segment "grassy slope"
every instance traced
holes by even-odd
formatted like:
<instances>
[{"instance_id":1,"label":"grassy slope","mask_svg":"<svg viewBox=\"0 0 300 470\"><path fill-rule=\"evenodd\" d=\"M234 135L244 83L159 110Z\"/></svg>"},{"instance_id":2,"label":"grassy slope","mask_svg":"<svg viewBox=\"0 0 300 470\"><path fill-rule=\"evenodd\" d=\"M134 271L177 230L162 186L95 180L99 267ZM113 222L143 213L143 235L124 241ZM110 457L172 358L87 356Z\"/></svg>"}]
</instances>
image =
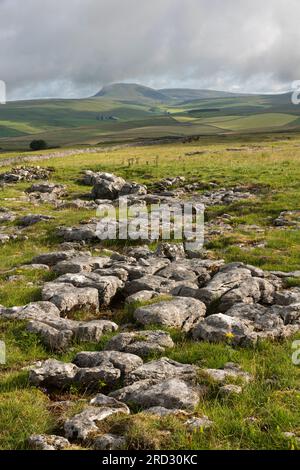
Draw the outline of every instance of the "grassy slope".
<instances>
[{"instance_id":1,"label":"grassy slope","mask_svg":"<svg viewBox=\"0 0 300 470\"><path fill-rule=\"evenodd\" d=\"M291 138L283 135L260 140L253 136L246 139L229 138L213 142L207 138L196 143L132 148L97 154L86 154L47 161L38 165L55 166L53 181L66 184L71 198L77 197L90 190L76 182L81 171L87 169L112 171L127 178L149 183L167 175L185 175L189 180L215 181L221 186L256 184L261 189L255 201L207 210L206 217L210 219L225 212L234 216L235 232L217 237L209 246L216 257L223 257L228 261L246 261L266 269L299 270L300 260L300 235L298 229L273 230L272 221L282 210L299 208L300 192L300 137ZM236 361L255 375L255 382L247 388L242 396L232 399L221 399L212 385L208 398L199 405L199 413L206 413L215 423L213 430L191 434L187 433L179 418L157 419L135 416L109 420L105 425L118 430L128 431L132 448L229 449L282 449L297 448L295 440L284 438L283 431L299 431L299 388L300 370L291 363L291 340L274 344L267 342L254 349L234 349L229 345L214 345L192 342L182 334L171 331L177 347L166 355L178 361L194 363L207 367L221 367L228 361ZM19 368L38 359L48 358L51 354L41 345L36 337L25 332L23 324L1 321L0 326L0 337L7 345L8 363L2 367L0 377L0 447L4 449L26 448L26 437L33 432L56 432L62 417L51 411L49 398L42 392L28 386L27 373ZM10 199L20 196L29 185L24 183L6 187L1 193L1 204L21 214L35 212L55 215L55 220L26 229L27 241L7 244L0 250L0 303L7 306L20 305L40 298L40 284L51 278L51 273L14 270L17 266L30 261L34 254L55 250L59 242L55 234L56 227L62 224L71 225L90 218L94 213L89 211L57 210L50 206L33 207L26 203ZM105 340L98 345L74 345L74 350L69 353L55 356L63 360L72 360L77 350L102 349ZM264 229L263 235L247 229L246 225L255 223ZM114 312L120 322L127 322L130 312ZM78 392L72 390L56 398L78 398ZM266 248L252 248L251 241L266 241ZM11 273L23 276L14 281L7 281ZM238 247L241 241L246 242L246 249ZM134 159L134 165L129 165L129 159ZM166 435L165 430L171 431L171 435ZM190 156L194 152L204 152ZM15 224L10 223L12 231Z\"/></svg>"}]
</instances>

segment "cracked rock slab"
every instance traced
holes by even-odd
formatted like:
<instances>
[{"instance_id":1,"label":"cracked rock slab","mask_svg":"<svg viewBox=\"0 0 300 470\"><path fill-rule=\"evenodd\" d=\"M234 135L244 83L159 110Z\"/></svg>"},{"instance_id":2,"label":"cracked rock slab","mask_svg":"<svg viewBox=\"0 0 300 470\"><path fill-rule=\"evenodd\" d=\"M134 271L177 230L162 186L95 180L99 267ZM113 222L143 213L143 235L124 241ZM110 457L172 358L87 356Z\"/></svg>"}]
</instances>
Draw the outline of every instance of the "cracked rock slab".
<instances>
[{"instance_id":1,"label":"cracked rock slab","mask_svg":"<svg viewBox=\"0 0 300 470\"><path fill-rule=\"evenodd\" d=\"M93 289L97 289L99 296L99 301L102 306L108 306L114 298L119 291L123 288L124 284L119 278L112 276L102 276L96 273L74 274L69 273L62 276L56 279L55 283L70 284L77 288L83 289L88 288Z\"/></svg>"},{"instance_id":2,"label":"cracked rock slab","mask_svg":"<svg viewBox=\"0 0 300 470\"><path fill-rule=\"evenodd\" d=\"M200 290L201 297L203 302L208 305L215 301L219 299L225 294L229 291L233 289L238 288L243 281L251 279L251 271L247 269L243 268L234 268L228 265L221 268L220 273L217 273L207 285L207 286L201 289Z\"/></svg>"},{"instance_id":3,"label":"cracked rock slab","mask_svg":"<svg viewBox=\"0 0 300 470\"><path fill-rule=\"evenodd\" d=\"M200 399L201 394L203 394L203 389L191 385L180 379L169 379L154 385L152 380L143 380L111 393L110 396L111 396L130 405L131 404L146 409L156 406L161 406L168 409L184 409L193 410L198 403Z\"/></svg>"},{"instance_id":4,"label":"cracked rock slab","mask_svg":"<svg viewBox=\"0 0 300 470\"><path fill-rule=\"evenodd\" d=\"M222 342L227 342L234 345L246 346L255 344L257 340L257 335L254 331L254 326L249 322L245 320L242 320L220 313L211 315L206 318L195 327L193 331L193 338L196 340L205 340L213 343Z\"/></svg>"},{"instance_id":5,"label":"cracked rock slab","mask_svg":"<svg viewBox=\"0 0 300 470\"><path fill-rule=\"evenodd\" d=\"M145 291L145 290L157 292L163 294L169 293L172 289L176 287L176 281L164 278L160 276L152 275L147 275L127 282L125 286L125 292L128 296L136 293L140 291Z\"/></svg>"},{"instance_id":6,"label":"cracked rock slab","mask_svg":"<svg viewBox=\"0 0 300 470\"><path fill-rule=\"evenodd\" d=\"M143 325L156 324L161 326L178 328L186 332L190 331L196 325L203 320L206 310L205 304L196 299L181 297L176 297L169 301L165 301L139 308L134 312L134 316L137 321Z\"/></svg>"}]
</instances>

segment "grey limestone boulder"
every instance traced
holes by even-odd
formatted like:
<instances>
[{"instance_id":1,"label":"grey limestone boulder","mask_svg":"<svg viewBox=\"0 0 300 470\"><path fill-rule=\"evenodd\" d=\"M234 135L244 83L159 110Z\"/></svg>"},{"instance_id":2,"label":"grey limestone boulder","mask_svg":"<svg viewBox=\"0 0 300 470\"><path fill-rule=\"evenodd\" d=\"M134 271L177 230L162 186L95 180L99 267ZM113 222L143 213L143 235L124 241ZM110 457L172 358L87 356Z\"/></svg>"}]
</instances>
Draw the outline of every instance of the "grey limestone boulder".
<instances>
[{"instance_id":1,"label":"grey limestone boulder","mask_svg":"<svg viewBox=\"0 0 300 470\"><path fill-rule=\"evenodd\" d=\"M164 301L138 308L134 313L134 316L137 321L143 325L154 324L160 325L166 327L172 327L181 329L187 332L194 328L198 323L202 321L206 311L205 305L200 301L195 299L183 297L176 297L169 301Z\"/></svg>"},{"instance_id":2,"label":"grey limestone boulder","mask_svg":"<svg viewBox=\"0 0 300 470\"><path fill-rule=\"evenodd\" d=\"M138 355L142 357L146 356L151 353L164 353L166 349L174 347L174 343L169 334L163 331L155 330L151 331L147 330L142 330L144 331L127 332L116 335L108 342L105 349L108 350L120 351Z\"/></svg>"},{"instance_id":3,"label":"grey limestone boulder","mask_svg":"<svg viewBox=\"0 0 300 470\"><path fill-rule=\"evenodd\" d=\"M180 379L173 378L155 384L150 380L142 380L110 394L113 397L128 404L132 404L139 407L146 409L156 406L161 406L168 409L184 409L193 410L198 403L203 392L200 388L191 385Z\"/></svg>"},{"instance_id":4,"label":"grey limestone boulder","mask_svg":"<svg viewBox=\"0 0 300 470\"><path fill-rule=\"evenodd\" d=\"M51 282L45 284L42 290L42 299L45 301L49 301L56 305L60 312L65 314L76 310L84 309L96 312L99 312L99 297L98 290L94 288L77 288L71 283L55 282Z\"/></svg>"}]
</instances>

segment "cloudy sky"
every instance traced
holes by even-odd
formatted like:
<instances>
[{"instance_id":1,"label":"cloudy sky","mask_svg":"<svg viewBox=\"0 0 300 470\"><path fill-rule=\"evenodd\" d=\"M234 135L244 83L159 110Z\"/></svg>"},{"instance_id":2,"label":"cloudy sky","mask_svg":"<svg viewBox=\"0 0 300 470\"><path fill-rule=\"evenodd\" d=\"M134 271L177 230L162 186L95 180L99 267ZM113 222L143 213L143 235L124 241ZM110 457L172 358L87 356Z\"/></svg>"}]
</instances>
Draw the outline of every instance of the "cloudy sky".
<instances>
[{"instance_id":1,"label":"cloudy sky","mask_svg":"<svg viewBox=\"0 0 300 470\"><path fill-rule=\"evenodd\" d=\"M137 82L158 88L174 86L219 89L234 91L263 92L290 90L292 81L300 78L300 0L72 0L0 0L0 80L6 81L9 99L40 97L75 97L88 96L98 91L102 85L112 82Z\"/></svg>"}]
</instances>

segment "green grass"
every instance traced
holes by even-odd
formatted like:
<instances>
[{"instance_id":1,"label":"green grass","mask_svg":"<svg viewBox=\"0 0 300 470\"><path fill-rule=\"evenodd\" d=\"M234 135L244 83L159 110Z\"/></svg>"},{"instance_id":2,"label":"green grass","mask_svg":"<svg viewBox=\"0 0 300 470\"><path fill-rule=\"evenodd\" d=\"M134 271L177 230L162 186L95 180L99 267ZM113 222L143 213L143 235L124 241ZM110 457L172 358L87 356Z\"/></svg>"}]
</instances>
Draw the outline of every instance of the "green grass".
<instances>
[{"instance_id":1,"label":"green grass","mask_svg":"<svg viewBox=\"0 0 300 470\"><path fill-rule=\"evenodd\" d=\"M53 425L53 419L50 413L47 409L48 400L44 394L38 390L33 388L29 388L22 390L15 390L1 394L0 409L0 449L5 450L22 450L27 448L27 439L29 435L34 434L48 433Z\"/></svg>"},{"instance_id":2,"label":"green grass","mask_svg":"<svg viewBox=\"0 0 300 470\"><path fill-rule=\"evenodd\" d=\"M242 117L236 118L232 120L227 119L224 121L220 120L218 123L218 127L219 127L236 131L253 129L278 127L284 126L291 123L298 118L294 115L285 114L281 113L265 113L263 114L254 115L247 117Z\"/></svg>"}]
</instances>

